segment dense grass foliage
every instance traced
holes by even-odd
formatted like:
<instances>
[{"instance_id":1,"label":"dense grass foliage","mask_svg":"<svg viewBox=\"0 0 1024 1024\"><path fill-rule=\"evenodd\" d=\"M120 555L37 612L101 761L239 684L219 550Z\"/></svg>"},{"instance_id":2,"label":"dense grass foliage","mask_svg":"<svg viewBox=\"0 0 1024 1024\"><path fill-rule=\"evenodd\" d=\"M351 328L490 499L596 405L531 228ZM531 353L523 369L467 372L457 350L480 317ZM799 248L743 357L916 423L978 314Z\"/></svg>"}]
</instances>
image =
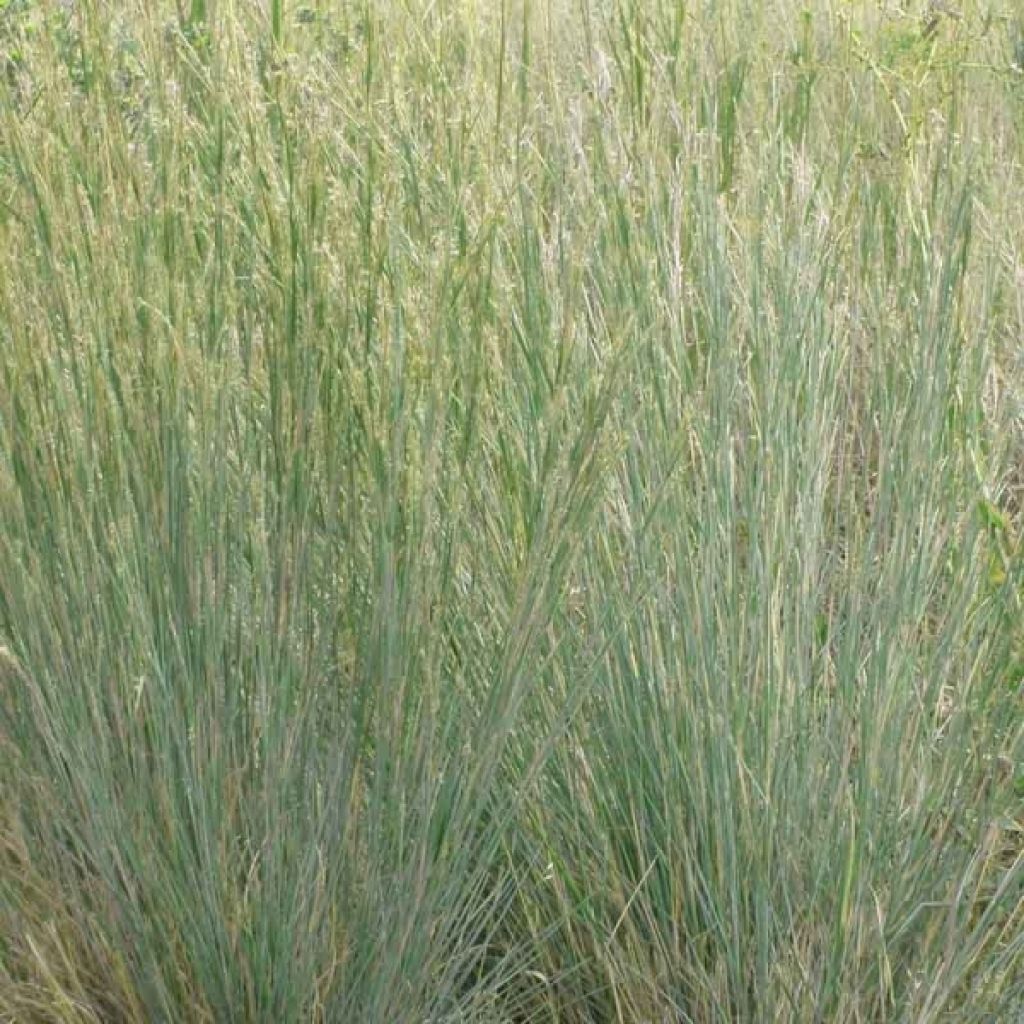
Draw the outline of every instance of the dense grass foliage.
<instances>
[{"instance_id":1,"label":"dense grass foliage","mask_svg":"<svg viewBox=\"0 0 1024 1024\"><path fill-rule=\"evenodd\" d=\"M0 33L0 1020L23 1022L416 1022L734 1022L1017 1021L1024 1010L1024 406L1024 28L1010 0L932 3L567 0L203 3L2 0Z\"/></svg>"}]
</instances>

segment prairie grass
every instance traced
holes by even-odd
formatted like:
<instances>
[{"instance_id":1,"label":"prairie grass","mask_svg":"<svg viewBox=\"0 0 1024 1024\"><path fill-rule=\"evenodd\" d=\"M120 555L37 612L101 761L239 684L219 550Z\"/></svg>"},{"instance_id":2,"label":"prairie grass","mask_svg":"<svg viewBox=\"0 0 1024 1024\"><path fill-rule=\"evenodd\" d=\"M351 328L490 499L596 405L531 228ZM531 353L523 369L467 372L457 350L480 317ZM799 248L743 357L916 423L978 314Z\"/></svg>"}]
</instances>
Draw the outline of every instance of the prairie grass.
<instances>
[{"instance_id":1,"label":"prairie grass","mask_svg":"<svg viewBox=\"0 0 1024 1024\"><path fill-rule=\"evenodd\" d=\"M1009 0L941 4L512 0L270 3L4 0L0 23L0 1020L22 1022L535 1022L551 1024L1024 1020L1024 530L1024 27Z\"/></svg>"}]
</instances>

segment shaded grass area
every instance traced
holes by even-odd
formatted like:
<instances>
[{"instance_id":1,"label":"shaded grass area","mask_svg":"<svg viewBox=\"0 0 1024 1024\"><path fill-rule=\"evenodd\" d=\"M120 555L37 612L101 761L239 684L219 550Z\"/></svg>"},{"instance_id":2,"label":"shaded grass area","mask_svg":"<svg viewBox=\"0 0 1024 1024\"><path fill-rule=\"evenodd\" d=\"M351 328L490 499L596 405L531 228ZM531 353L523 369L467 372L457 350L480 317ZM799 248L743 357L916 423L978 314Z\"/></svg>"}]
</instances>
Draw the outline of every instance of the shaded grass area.
<instances>
[{"instance_id":1,"label":"shaded grass area","mask_svg":"<svg viewBox=\"0 0 1024 1024\"><path fill-rule=\"evenodd\" d=\"M20 1021L517 1022L1011 1020L1024 1011L1024 688L1020 351L1024 318L1021 26L1007 4L889 11L867 4L686 7L675 3L103 4L0 4L3 82L0 175L0 1018Z\"/></svg>"}]
</instances>

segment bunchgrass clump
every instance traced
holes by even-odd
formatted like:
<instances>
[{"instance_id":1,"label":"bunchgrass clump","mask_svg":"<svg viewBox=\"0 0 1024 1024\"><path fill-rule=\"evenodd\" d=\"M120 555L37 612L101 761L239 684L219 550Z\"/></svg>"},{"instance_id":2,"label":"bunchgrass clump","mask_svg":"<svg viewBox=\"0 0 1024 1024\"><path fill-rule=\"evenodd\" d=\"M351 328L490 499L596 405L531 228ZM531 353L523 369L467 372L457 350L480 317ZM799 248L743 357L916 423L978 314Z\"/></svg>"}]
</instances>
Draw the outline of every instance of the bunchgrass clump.
<instances>
[{"instance_id":1,"label":"bunchgrass clump","mask_svg":"<svg viewBox=\"0 0 1024 1024\"><path fill-rule=\"evenodd\" d=\"M7 0L0 16L0 1019L24 1022L501 1022L1012 1021L1024 1014L1024 436L1019 373L1024 325L1024 81L1012 4L689 5L667 0L254 4Z\"/></svg>"}]
</instances>

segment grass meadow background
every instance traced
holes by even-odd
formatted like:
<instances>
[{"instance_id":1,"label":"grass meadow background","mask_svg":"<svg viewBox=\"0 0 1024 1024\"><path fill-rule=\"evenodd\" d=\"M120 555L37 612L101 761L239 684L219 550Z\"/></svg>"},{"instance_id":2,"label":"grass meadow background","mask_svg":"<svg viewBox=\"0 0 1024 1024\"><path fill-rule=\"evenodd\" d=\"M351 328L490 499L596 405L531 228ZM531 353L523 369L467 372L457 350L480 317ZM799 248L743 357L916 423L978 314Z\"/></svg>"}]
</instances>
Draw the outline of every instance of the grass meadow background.
<instances>
[{"instance_id":1,"label":"grass meadow background","mask_svg":"<svg viewBox=\"0 0 1024 1024\"><path fill-rule=\"evenodd\" d=\"M1024 16L1011 0L887 4L839 0L382 0L378 2L2 0L0 13L0 1021L71 1024L251 1022L351 1024L1024 1021L1024 309Z\"/></svg>"}]
</instances>

